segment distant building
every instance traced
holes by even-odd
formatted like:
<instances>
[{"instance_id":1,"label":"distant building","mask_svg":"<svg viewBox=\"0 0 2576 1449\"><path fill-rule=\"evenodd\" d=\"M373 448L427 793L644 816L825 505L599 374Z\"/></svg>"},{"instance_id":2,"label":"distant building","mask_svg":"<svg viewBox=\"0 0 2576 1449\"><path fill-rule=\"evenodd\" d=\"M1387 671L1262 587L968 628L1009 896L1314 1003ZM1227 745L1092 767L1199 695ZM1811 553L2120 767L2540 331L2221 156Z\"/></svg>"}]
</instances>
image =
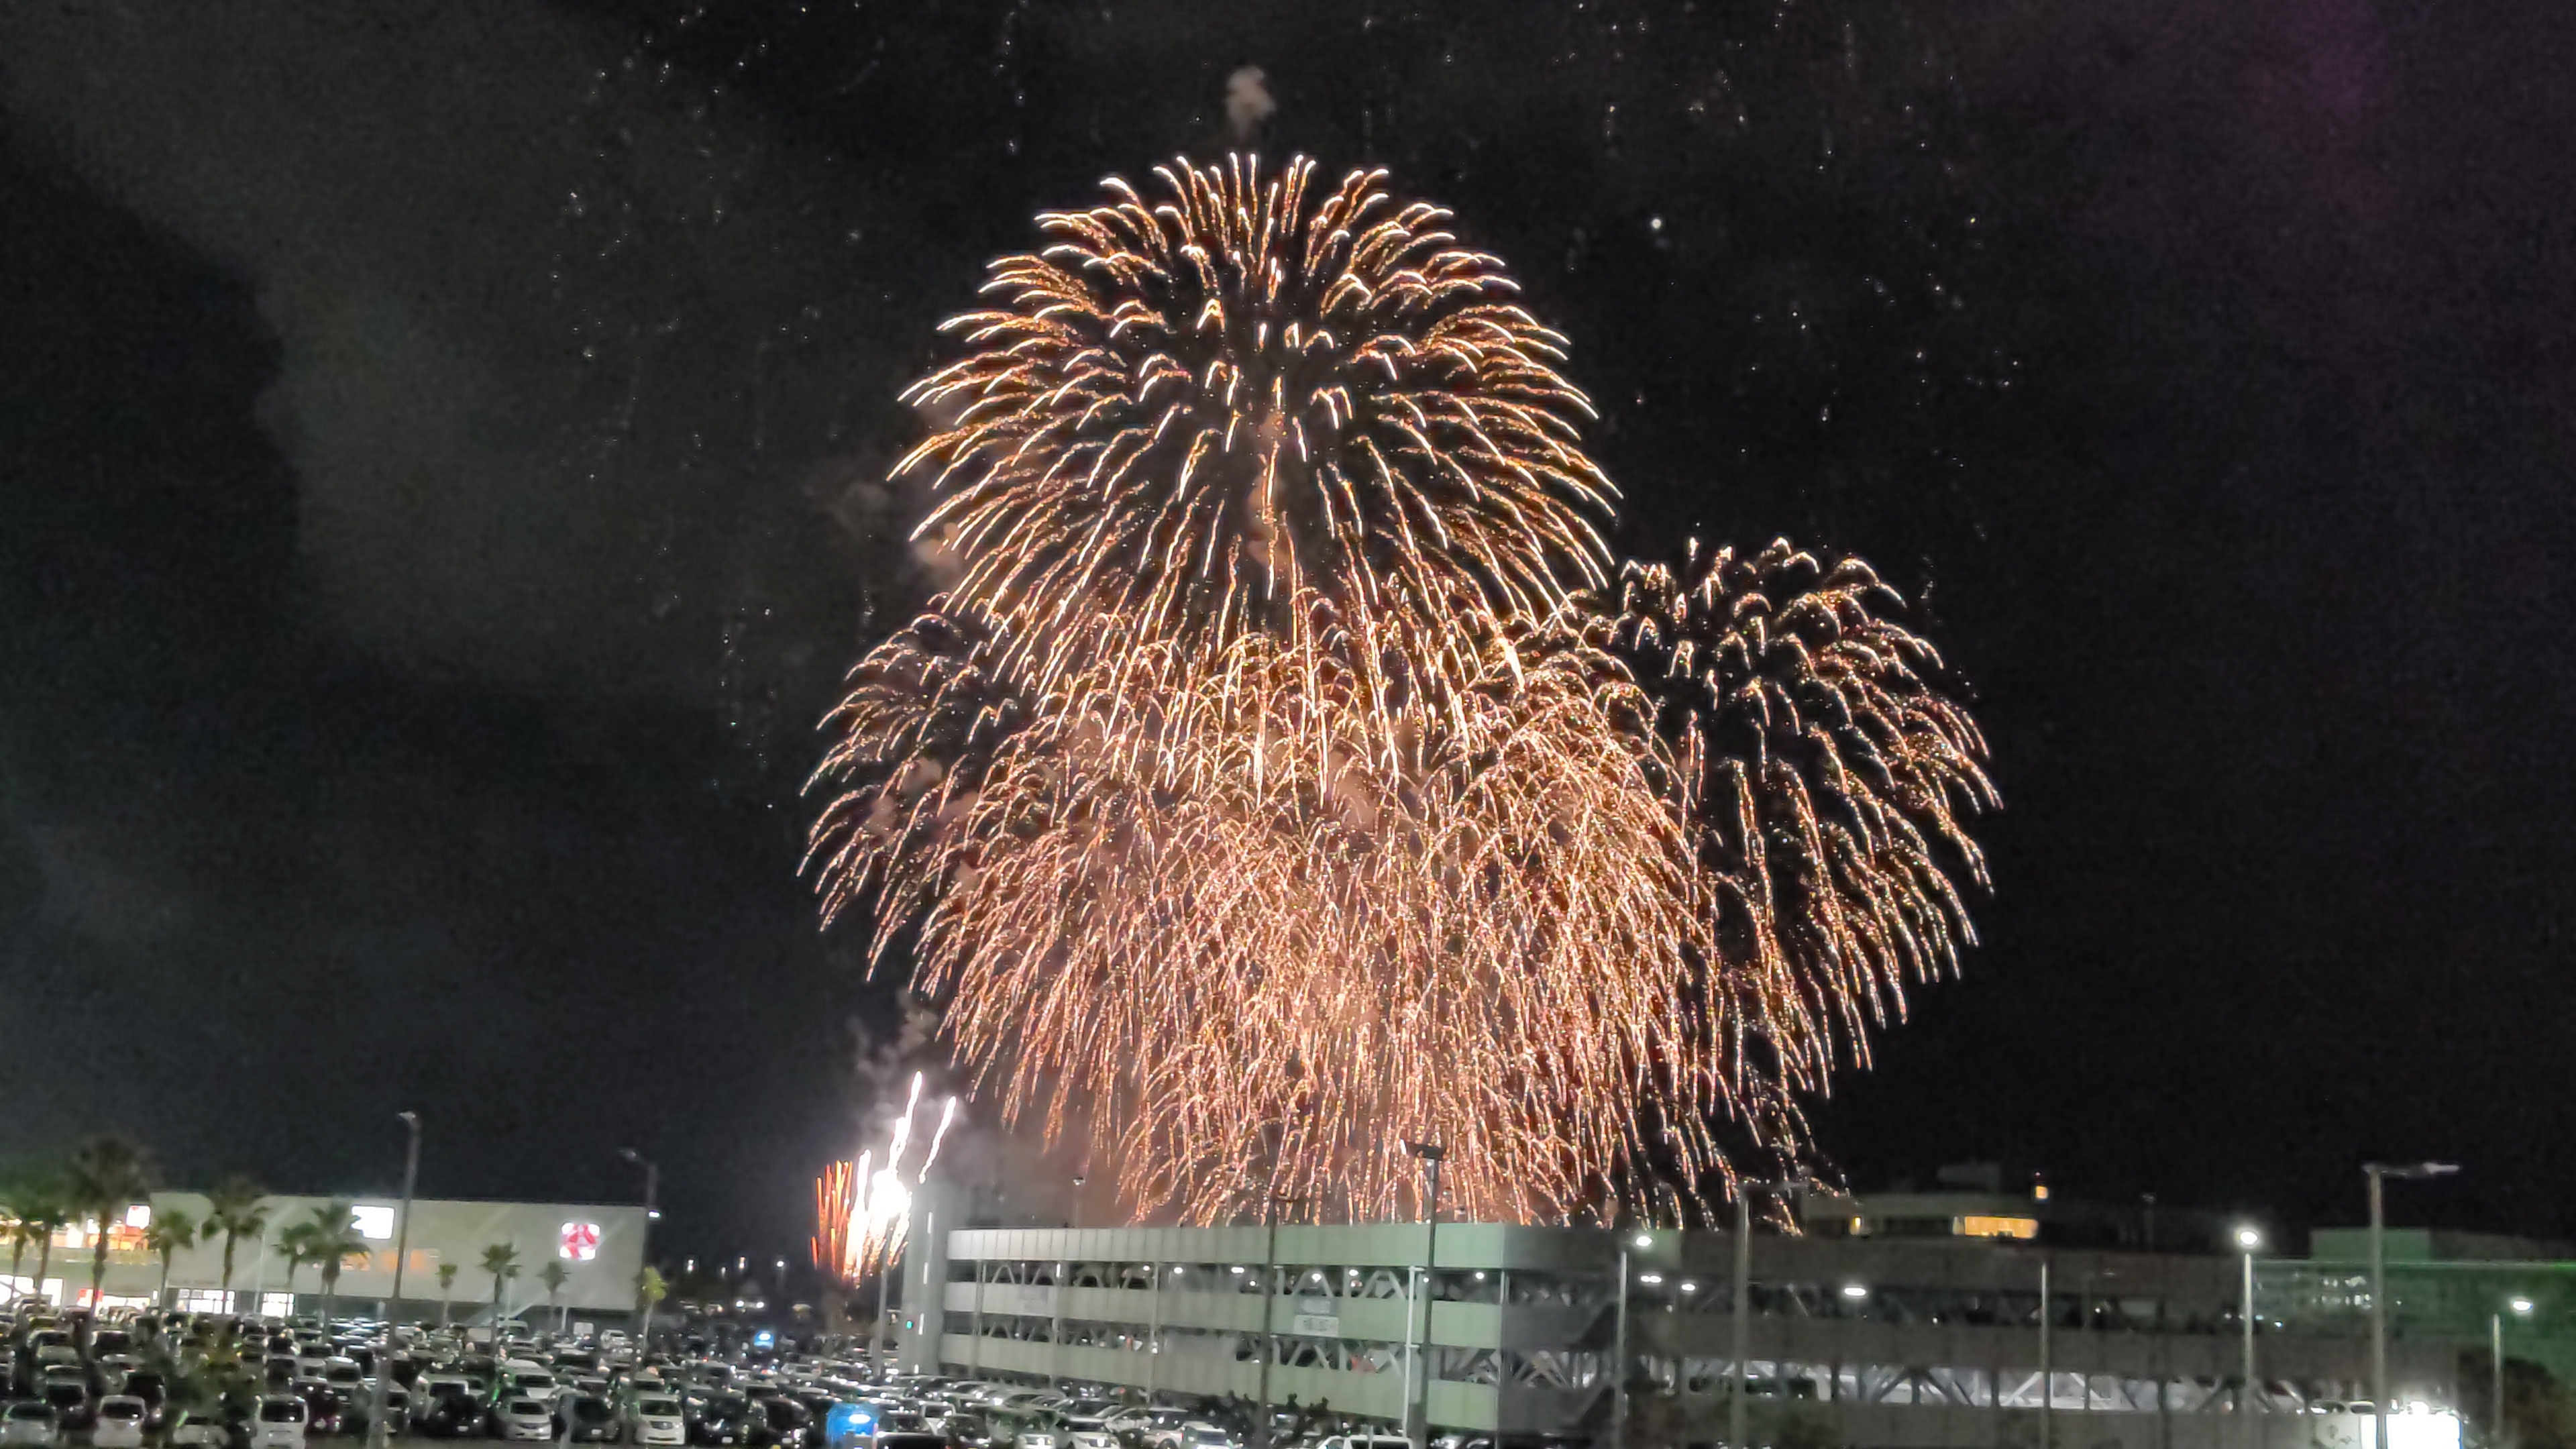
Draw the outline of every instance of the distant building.
<instances>
[{"instance_id":1,"label":"distant building","mask_svg":"<svg viewBox=\"0 0 2576 1449\"><path fill-rule=\"evenodd\" d=\"M934 1187L917 1195L901 1289L901 1352L912 1369L1034 1382L1112 1384L1331 1409L1392 1425L1425 1397L1435 1431L1567 1436L1639 1446L1716 1444L1724 1438L1734 1364L1730 1233L1557 1228L1441 1223L1431 1275L1427 1396L1411 1344L1423 1325L1415 1294L1429 1234L1423 1225L1088 1229L976 1226L960 1195ZM2256 1259L2257 1383L2242 1381L2242 1267L2223 1221L2208 1215L2077 1203L2034 1195L1955 1189L1936 1193L1802 1199L1803 1236L1759 1229L1751 1244L1746 1365L1754 1443L1806 1442L1894 1449L2370 1449L2365 1286L2340 1259ZM2435 1274L2412 1262L2392 1269L2392 1449L2447 1449L2460 1443L2459 1409L2483 1406L2483 1379L2461 1350L2484 1345L2490 1322L2461 1304L2436 1307ZM2527 1342L2565 1341L2576 1304L2567 1263L2530 1259L2488 1265L2470 1298L2508 1281L2539 1297ZM1624 1420L1611 1388L1623 1355L1631 1390Z\"/></svg>"},{"instance_id":2,"label":"distant building","mask_svg":"<svg viewBox=\"0 0 2576 1449\"><path fill-rule=\"evenodd\" d=\"M504 1318L543 1312L549 1298L539 1276L548 1261L561 1261L568 1273L555 1303L584 1314L625 1314L633 1309L644 1238L645 1210L635 1205L553 1204L423 1199L412 1203L400 1312L409 1317L436 1318L443 1296L456 1323L489 1321L495 1283L481 1265L486 1246L507 1243L518 1248L519 1275L503 1283ZM320 1296L319 1271L309 1264L295 1270L291 1285L287 1265L273 1250L280 1230L312 1216L324 1197L273 1196L263 1200L268 1215L266 1236L237 1242L232 1280L222 1283L223 1238L216 1233L173 1255L170 1283L178 1306L215 1311L282 1313L316 1309ZM154 1214L177 1210L202 1227L210 1204L200 1192L159 1192L107 1228L109 1256L102 1294L109 1305L148 1306L161 1281L161 1262L144 1241ZM399 1199L358 1195L353 1202L353 1226L365 1249L344 1259L335 1298L353 1309L383 1301L392 1293ZM62 1304L87 1295L95 1224L83 1223L58 1232L44 1283L34 1282L37 1254L26 1254L17 1277L0 1276L11 1295L33 1293ZM459 1266L452 1288L440 1290L436 1272L442 1263Z\"/></svg>"}]
</instances>

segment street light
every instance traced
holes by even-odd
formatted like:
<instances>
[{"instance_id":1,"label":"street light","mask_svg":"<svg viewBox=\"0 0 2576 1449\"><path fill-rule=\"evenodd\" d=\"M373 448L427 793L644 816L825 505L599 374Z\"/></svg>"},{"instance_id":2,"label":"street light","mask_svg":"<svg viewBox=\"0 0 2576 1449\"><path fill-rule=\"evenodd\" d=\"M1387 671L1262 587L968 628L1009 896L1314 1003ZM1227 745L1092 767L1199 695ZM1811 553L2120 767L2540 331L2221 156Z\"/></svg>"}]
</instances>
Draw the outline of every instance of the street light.
<instances>
[{"instance_id":1,"label":"street light","mask_svg":"<svg viewBox=\"0 0 2576 1449\"><path fill-rule=\"evenodd\" d=\"M1632 1237L1621 1241L1618 1253L1618 1275L1615 1308L1612 1449L1626 1449L1626 1424L1629 1410L1626 1367L1629 1360L1628 1345L1630 1251L1643 1252L1655 1247L1655 1239L1649 1232L1638 1232Z\"/></svg>"},{"instance_id":2,"label":"street light","mask_svg":"<svg viewBox=\"0 0 2576 1449\"><path fill-rule=\"evenodd\" d=\"M2384 1180L2429 1180L2456 1174L2461 1169L2454 1163L2427 1161L2407 1164L2366 1163L2362 1166L2368 1185L2371 1355L2373 1403L2375 1420L2374 1449L2389 1449L2388 1424L2388 1389L2386 1369L2386 1295L2384 1253Z\"/></svg>"},{"instance_id":3,"label":"street light","mask_svg":"<svg viewBox=\"0 0 2576 1449\"><path fill-rule=\"evenodd\" d=\"M1782 1196L1793 1190L1794 1184L1739 1181L1735 1205L1734 1278L1732 1286L1732 1390L1729 1407L1729 1449L1743 1449L1746 1444L1748 1330L1750 1311L1749 1285L1751 1266L1750 1241L1751 1228L1750 1201L1755 1194Z\"/></svg>"},{"instance_id":4,"label":"street light","mask_svg":"<svg viewBox=\"0 0 2576 1449\"><path fill-rule=\"evenodd\" d=\"M2491 1313L2491 1434L2495 1443L2501 1445L2507 1442L2505 1420L2505 1391L2502 1346L2503 1312ZM2533 1299L2516 1295L2505 1305L2517 1317L2529 1317L2534 1309Z\"/></svg>"},{"instance_id":5,"label":"street light","mask_svg":"<svg viewBox=\"0 0 2576 1449\"><path fill-rule=\"evenodd\" d=\"M1428 1178L1425 1260L1421 1278L1422 1315L1419 1338L1415 1342L1413 1360L1418 1372L1419 1414L1410 1400L1406 1406L1407 1418L1417 1425L1408 1437L1415 1449L1427 1449L1430 1367L1428 1355L1432 1308L1431 1286L1436 1257L1436 1233L1438 1218L1440 1169L1446 1149L1437 1143L1407 1143L1408 1154L1425 1163Z\"/></svg>"},{"instance_id":6,"label":"street light","mask_svg":"<svg viewBox=\"0 0 2576 1449\"><path fill-rule=\"evenodd\" d=\"M2259 1229L2246 1225L2236 1229L2234 1236L2242 1257L2242 1298L2240 1311L2242 1342L2242 1374L2238 1402L2240 1414L2250 1410L2256 1382L2255 1320L2255 1284L2254 1255L2264 1242ZM2249 1445L2260 1444L2260 1439L2248 1417L2245 1437Z\"/></svg>"},{"instance_id":7,"label":"street light","mask_svg":"<svg viewBox=\"0 0 2576 1449\"><path fill-rule=\"evenodd\" d=\"M421 1135L421 1120L416 1112L406 1110L396 1115L408 1130L408 1138L402 1204L398 1219L396 1257L391 1295L387 1308L385 1334L374 1365L375 1382L368 1440L373 1449L385 1449L388 1439L390 1353L393 1346L394 1324L400 1313L403 1275L407 1254L408 1217L415 1190Z\"/></svg>"},{"instance_id":8,"label":"street light","mask_svg":"<svg viewBox=\"0 0 2576 1449\"><path fill-rule=\"evenodd\" d=\"M619 1150L619 1157L628 1163L642 1167L645 1173L645 1190L644 1194L645 1222L639 1253L640 1262L646 1269L652 1264L649 1252L651 1228L659 1216L657 1204L658 1164L645 1158L634 1148L626 1147ZM638 1339L639 1358L650 1353L650 1320L652 1304L644 1302L640 1316ZM642 1302L641 1274L639 1271L638 1298ZM694 1270L693 1259L689 1269Z\"/></svg>"}]
</instances>

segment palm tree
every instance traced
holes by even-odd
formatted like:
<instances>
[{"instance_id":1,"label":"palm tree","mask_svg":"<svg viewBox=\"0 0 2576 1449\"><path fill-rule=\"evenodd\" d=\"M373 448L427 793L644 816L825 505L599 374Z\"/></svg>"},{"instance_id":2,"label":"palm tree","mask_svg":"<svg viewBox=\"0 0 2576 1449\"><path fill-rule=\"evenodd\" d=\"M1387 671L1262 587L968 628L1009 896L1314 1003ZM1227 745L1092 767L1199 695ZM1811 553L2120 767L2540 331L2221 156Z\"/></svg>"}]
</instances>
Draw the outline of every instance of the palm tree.
<instances>
[{"instance_id":1,"label":"palm tree","mask_svg":"<svg viewBox=\"0 0 2576 1449\"><path fill-rule=\"evenodd\" d=\"M436 1270L436 1278L441 1294L441 1310L440 1327L443 1333L449 1326L451 1303L450 1291L460 1269L459 1264L442 1262Z\"/></svg>"},{"instance_id":2,"label":"palm tree","mask_svg":"<svg viewBox=\"0 0 2576 1449\"><path fill-rule=\"evenodd\" d=\"M94 1309L102 1306L101 1292L111 1230L128 1206L147 1198L152 1172L144 1152L129 1140L112 1134L90 1137L75 1152L67 1184L69 1201L95 1221L89 1300Z\"/></svg>"},{"instance_id":3,"label":"palm tree","mask_svg":"<svg viewBox=\"0 0 2576 1449\"><path fill-rule=\"evenodd\" d=\"M184 1212L173 1209L156 1213L146 1233L146 1244L160 1256L162 1268L157 1300L165 1312L169 1307L169 1283L175 1251L195 1246L198 1235L196 1222Z\"/></svg>"},{"instance_id":4,"label":"palm tree","mask_svg":"<svg viewBox=\"0 0 2576 1449\"><path fill-rule=\"evenodd\" d=\"M519 1276L518 1251L513 1243L488 1244L482 1255L482 1269L493 1276L492 1332L494 1346L498 1345L502 1315L503 1293L505 1281Z\"/></svg>"},{"instance_id":5,"label":"palm tree","mask_svg":"<svg viewBox=\"0 0 2576 1449\"><path fill-rule=\"evenodd\" d=\"M322 1321L325 1333L330 1332L331 1314L337 1283L346 1255L364 1250L364 1241L354 1229L353 1203L346 1199L328 1199L314 1210L307 1226L306 1240L308 1251L319 1267L323 1290Z\"/></svg>"},{"instance_id":6,"label":"palm tree","mask_svg":"<svg viewBox=\"0 0 2576 1449\"><path fill-rule=\"evenodd\" d=\"M557 1304L560 1287L569 1279L570 1272L560 1259L548 1260L545 1268L537 1275L546 1288L549 1312L558 1319L556 1331L559 1335L563 1332L563 1315Z\"/></svg>"},{"instance_id":7,"label":"palm tree","mask_svg":"<svg viewBox=\"0 0 2576 1449\"><path fill-rule=\"evenodd\" d=\"M288 1269L288 1295L291 1301L296 1292L296 1275L302 1266L314 1260L312 1249L313 1245L310 1223L293 1223L282 1228L274 1235L271 1245L272 1250L286 1262Z\"/></svg>"},{"instance_id":8,"label":"palm tree","mask_svg":"<svg viewBox=\"0 0 2576 1449\"><path fill-rule=\"evenodd\" d=\"M52 1182L45 1182L22 1192L21 1218L34 1233L39 1246L39 1258L35 1278L35 1290L40 1296L48 1273L54 1237L72 1218L73 1214L60 1186Z\"/></svg>"},{"instance_id":9,"label":"palm tree","mask_svg":"<svg viewBox=\"0 0 2576 1449\"><path fill-rule=\"evenodd\" d=\"M263 1205L264 1191L240 1173L225 1178L209 1196L210 1208L205 1226L208 1234L220 1228L224 1235L221 1287L229 1293L232 1287L236 1244L240 1237L263 1238L267 1227L268 1209Z\"/></svg>"},{"instance_id":10,"label":"palm tree","mask_svg":"<svg viewBox=\"0 0 2576 1449\"><path fill-rule=\"evenodd\" d=\"M668 1294L668 1285L658 1269L648 1265L639 1272L636 1282L638 1299L642 1306L641 1322L637 1345L639 1356L650 1354L650 1328L654 1307Z\"/></svg>"},{"instance_id":11,"label":"palm tree","mask_svg":"<svg viewBox=\"0 0 2576 1449\"><path fill-rule=\"evenodd\" d=\"M22 1193L12 1192L12 1212L7 1228L12 1254L9 1276L13 1285L18 1281L25 1251L39 1236L39 1228L25 1216L25 1209L15 1205L24 1199Z\"/></svg>"}]
</instances>

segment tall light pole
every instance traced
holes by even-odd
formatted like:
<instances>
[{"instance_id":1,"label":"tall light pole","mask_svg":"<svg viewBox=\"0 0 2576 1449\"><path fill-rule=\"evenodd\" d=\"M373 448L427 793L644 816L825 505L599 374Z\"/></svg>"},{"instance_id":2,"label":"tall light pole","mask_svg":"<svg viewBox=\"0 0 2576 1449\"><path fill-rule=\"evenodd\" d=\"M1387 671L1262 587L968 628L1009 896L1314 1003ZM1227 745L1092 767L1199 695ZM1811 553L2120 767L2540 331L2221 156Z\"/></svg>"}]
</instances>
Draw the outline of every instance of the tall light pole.
<instances>
[{"instance_id":1,"label":"tall light pole","mask_svg":"<svg viewBox=\"0 0 2576 1449\"><path fill-rule=\"evenodd\" d=\"M2242 1257L2242 1297L2240 1313L2242 1338L2242 1374L2238 1405L2240 1417L2250 1412L2256 1379L2254 1254L2262 1245L2262 1233L2250 1226L2240 1226L2234 1236ZM2248 1416L2245 1437L2249 1449L2262 1441Z\"/></svg>"},{"instance_id":2,"label":"tall light pole","mask_svg":"<svg viewBox=\"0 0 2576 1449\"><path fill-rule=\"evenodd\" d=\"M641 1156L635 1148L620 1148L619 1157L628 1163L642 1167L645 1173L644 1207L645 1219L642 1242L639 1248L639 1262L648 1269L651 1263L649 1251L652 1226L659 1216L657 1204L658 1164ZM640 1315L636 1351L639 1364L650 1352L649 1341L651 1304L645 1302ZM641 1302L642 1288L639 1271L638 1295Z\"/></svg>"},{"instance_id":3,"label":"tall light pole","mask_svg":"<svg viewBox=\"0 0 2576 1449\"><path fill-rule=\"evenodd\" d=\"M1425 1163L1428 1176L1428 1194L1424 1265L1420 1279L1421 1323L1413 1354L1418 1377L1419 1412L1410 1401L1406 1407L1407 1418L1417 1427L1408 1436L1415 1449L1428 1449L1431 1365L1429 1355L1433 1306L1432 1281L1436 1258L1436 1232L1438 1220L1440 1168L1445 1156L1445 1147L1435 1143L1408 1143L1409 1154Z\"/></svg>"},{"instance_id":4,"label":"tall light pole","mask_svg":"<svg viewBox=\"0 0 2576 1449\"><path fill-rule=\"evenodd\" d=\"M2373 1405L2375 1418L2374 1449L2389 1449L2388 1422L2389 1409L2386 1358L2386 1297L2384 1250L2384 1179L2428 1180L2458 1173L2458 1164L2428 1161L2409 1164L2364 1163L2363 1169L2368 1184L2371 1356Z\"/></svg>"},{"instance_id":5,"label":"tall light pole","mask_svg":"<svg viewBox=\"0 0 2576 1449\"><path fill-rule=\"evenodd\" d=\"M1750 1295L1750 1201L1754 1195L1774 1196L1788 1193L1792 1184L1740 1181L1736 1184L1734 1259L1731 1306L1733 1359L1729 1411L1728 1449L1745 1449L1747 1442L1747 1413Z\"/></svg>"},{"instance_id":6,"label":"tall light pole","mask_svg":"<svg viewBox=\"0 0 2576 1449\"><path fill-rule=\"evenodd\" d=\"M1619 1249L1612 1381L1613 1395L1612 1449L1626 1449L1626 1428L1629 1411L1628 1393L1630 1249L1642 1252L1653 1248L1655 1240L1650 1233L1641 1232L1621 1240Z\"/></svg>"},{"instance_id":7,"label":"tall light pole","mask_svg":"<svg viewBox=\"0 0 2576 1449\"><path fill-rule=\"evenodd\" d=\"M390 1359L394 1338L394 1323L400 1312L403 1277L407 1257L408 1219L415 1190L421 1138L421 1120L415 1111L403 1111L397 1117L409 1129L402 1201L397 1224L396 1260L383 1342L378 1350L374 1367L375 1382L369 1428L369 1442L373 1449L385 1449L388 1439Z\"/></svg>"},{"instance_id":8,"label":"tall light pole","mask_svg":"<svg viewBox=\"0 0 2576 1449\"><path fill-rule=\"evenodd\" d=\"M2491 1315L2491 1431L2493 1444L2501 1446L2508 1442L2505 1423L2505 1390L2502 1345L2502 1325L2504 1314L2500 1311ZM2527 1317L2533 1312L2534 1302L2528 1297L2516 1296L2507 1302L2511 1312L2519 1317Z\"/></svg>"}]
</instances>

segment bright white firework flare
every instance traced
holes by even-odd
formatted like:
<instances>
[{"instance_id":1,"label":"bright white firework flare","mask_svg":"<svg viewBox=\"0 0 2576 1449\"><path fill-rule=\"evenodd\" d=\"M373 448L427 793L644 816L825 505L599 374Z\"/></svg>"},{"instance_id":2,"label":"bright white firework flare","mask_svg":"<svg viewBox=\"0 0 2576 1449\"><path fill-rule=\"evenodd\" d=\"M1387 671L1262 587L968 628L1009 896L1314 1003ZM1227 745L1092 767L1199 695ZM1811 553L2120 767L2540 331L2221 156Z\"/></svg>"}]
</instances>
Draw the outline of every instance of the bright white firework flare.
<instances>
[{"instance_id":1,"label":"bright white firework flare","mask_svg":"<svg viewBox=\"0 0 2576 1449\"><path fill-rule=\"evenodd\" d=\"M901 1257L913 1187L923 1183L960 1108L958 1097L946 1098L920 1165L906 1182L904 1159L913 1139L915 1119L924 1088L924 1075L914 1074L903 1114L893 1123L880 1168L875 1150L863 1151L854 1162L832 1163L817 1181L818 1232L813 1244L816 1262L846 1282L857 1283Z\"/></svg>"}]
</instances>

